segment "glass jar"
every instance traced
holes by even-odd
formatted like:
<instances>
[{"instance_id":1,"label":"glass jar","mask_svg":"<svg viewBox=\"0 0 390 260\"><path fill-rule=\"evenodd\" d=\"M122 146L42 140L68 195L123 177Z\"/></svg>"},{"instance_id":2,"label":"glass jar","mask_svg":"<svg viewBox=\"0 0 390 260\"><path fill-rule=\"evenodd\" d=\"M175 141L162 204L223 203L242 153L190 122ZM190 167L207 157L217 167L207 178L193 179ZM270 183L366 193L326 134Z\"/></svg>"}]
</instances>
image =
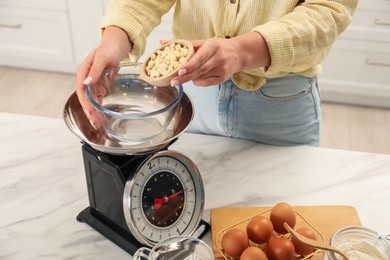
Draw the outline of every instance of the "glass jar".
<instances>
[{"instance_id":1,"label":"glass jar","mask_svg":"<svg viewBox=\"0 0 390 260\"><path fill-rule=\"evenodd\" d=\"M348 255L350 260L358 259L375 260L390 260L390 241L385 237L380 235L376 232L367 228L358 226L349 226L351 227L346 227L335 232L330 241L330 245L340 249ZM324 259L332 260L343 259L341 256L333 252L327 251Z\"/></svg>"}]
</instances>

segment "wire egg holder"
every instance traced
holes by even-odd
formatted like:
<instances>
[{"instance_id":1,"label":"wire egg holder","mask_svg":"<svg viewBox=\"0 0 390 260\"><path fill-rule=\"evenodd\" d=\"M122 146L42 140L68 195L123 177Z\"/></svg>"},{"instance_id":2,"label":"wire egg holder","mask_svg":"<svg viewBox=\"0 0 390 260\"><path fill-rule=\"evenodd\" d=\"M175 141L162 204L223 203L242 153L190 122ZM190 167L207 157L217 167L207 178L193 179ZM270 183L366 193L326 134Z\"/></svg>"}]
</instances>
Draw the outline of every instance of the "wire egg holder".
<instances>
[{"instance_id":1,"label":"wire egg holder","mask_svg":"<svg viewBox=\"0 0 390 260\"><path fill-rule=\"evenodd\" d=\"M245 219L230 226L224 229L218 233L216 237L214 242L215 246L219 252L224 258L226 260L234 260L239 258L235 258L231 257L225 255L223 251L224 251L221 245L221 241L224 234L229 230L233 228L239 228L245 231L247 225L252 218L259 216L264 216L272 210L271 208L253 216ZM296 227L303 227L302 222L314 230L317 236L317 240L320 239L325 245L325 239L323 235L305 218L298 212L294 210L294 212L298 218L297 217ZM306 256L296 255L295 259L305 260L310 258L324 250L318 249L317 248L314 252ZM256 244L249 240L250 246L255 246L261 248L263 251L266 247L266 243L260 245ZM288 233L284 235L278 234L275 231L273 235L275 237L282 237L291 238L291 234ZM269 214L265 217L269 218Z\"/></svg>"}]
</instances>

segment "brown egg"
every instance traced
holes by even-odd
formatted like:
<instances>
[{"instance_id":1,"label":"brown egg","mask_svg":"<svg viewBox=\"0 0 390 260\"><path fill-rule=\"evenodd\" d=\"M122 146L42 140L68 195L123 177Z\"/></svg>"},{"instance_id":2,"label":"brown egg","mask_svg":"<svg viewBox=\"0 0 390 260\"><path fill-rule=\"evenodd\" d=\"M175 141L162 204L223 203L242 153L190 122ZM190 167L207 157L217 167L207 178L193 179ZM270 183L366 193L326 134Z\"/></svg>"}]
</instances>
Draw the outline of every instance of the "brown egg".
<instances>
[{"instance_id":1,"label":"brown egg","mask_svg":"<svg viewBox=\"0 0 390 260\"><path fill-rule=\"evenodd\" d=\"M296 215L293 209L289 204L283 202L275 205L272 209L270 215L270 219L273 225L275 231L280 234L285 234L289 232L284 228L283 223L287 222L290 227L294 228L296 224Z\"/></svg>"},{"instance_id":2,"label":"brown egg","mask_svg":"<svg viewBox=\"0 0 390 260\"><path fill-rule=\"evenodd\" d=\"M256 216L251 219L247 225L246 230L248 236L251 241L257 244L262 244L266 242L272 237L273 231L273 225L271 221L267 218L263 216Z\"/></svg>"},{"instance_id":3,"label":"brown egg","mask_svg":"<svg viewBox=\"0 0 390 260\"><path fill-rule=\"evenodd\" d=\"M292 236L291 241L294 245L295 249L295 252L299 255L305 256L306 255L312 254L315 250L315 248L311 246L305 244L300 241L294 237L293 238ZM302 227L298 229L297 228L296 232L308 238L315 240L317 240L317 237L315 233L312 229L304 227Z\"/></svg>"},{"instance_id":4,"label":"brown egg","mask_svg":"<svg viewBox=\"0 0 390 260\"><path fill-rule=\"evenodd\" d=\"M244 251L241 255L240 260L266 260L268 259L264 251L257 247L248 247L248 248L244 250Z\"/></svg>"},{"instance_id":5,"label":"brown egg","mask_svg":"<svg viewBox=\"0 0 390 260\"><path fill-rule=\"evenodd\" d=\"M221 243L223 249L225 254L228 256L233 257L239 257L242 253L243 251L249 247L249 242L248 237L245 232L239 229L235 228L236 229L231 229L229 230L223 235Z\"/></svg>"},{"instance_id":6,"label":"brown egg","mask_svg":"<svg viewBox=\"0 0 390 260\"><path fill-rule=\"evenodd\" d=\"M295 250L294 246L290 240L284 237L278 237L270 240L267 245L266 250L266 254L269 260L294 260Z\"/></svg>"}]
</instances>

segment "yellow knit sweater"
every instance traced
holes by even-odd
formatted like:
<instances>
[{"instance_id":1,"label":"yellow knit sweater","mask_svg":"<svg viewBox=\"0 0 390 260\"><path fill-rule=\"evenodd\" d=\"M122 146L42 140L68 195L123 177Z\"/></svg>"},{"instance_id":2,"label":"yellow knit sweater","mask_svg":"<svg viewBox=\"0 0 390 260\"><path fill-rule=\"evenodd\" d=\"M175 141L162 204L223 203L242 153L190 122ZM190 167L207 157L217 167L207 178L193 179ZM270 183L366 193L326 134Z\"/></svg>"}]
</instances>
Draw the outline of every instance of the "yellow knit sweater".
<instances>
[{"instance_id":1,"label":"yellow knit sweater","mask_svg":"<svg viewBox=\"0 0 390 260\"><path fill-rule=\"evenodd\" d=\"M308 0L304 1L294 0L156 0L111 0L107 11L102 21L101 27L102 31L109 26L116 26L125 30L134 46L129 58L135 62L144 52L146 43L146 38L150 33L161 21L161 17L175 5L173 32L174 38L193 39L202 39L216 37L232 37L253 31L260 33L266 40L271 56L271 64L266 71L262 68L251 69L234 74L232 78L239 87L246 90L252 90L257 89L265 83L267 77L278 77L291 73L295 73L305 76L317 76L321 71L321 63L329 52L337 36L344 31L351 21L358 0Z\"/></svg>"}]
</instances>

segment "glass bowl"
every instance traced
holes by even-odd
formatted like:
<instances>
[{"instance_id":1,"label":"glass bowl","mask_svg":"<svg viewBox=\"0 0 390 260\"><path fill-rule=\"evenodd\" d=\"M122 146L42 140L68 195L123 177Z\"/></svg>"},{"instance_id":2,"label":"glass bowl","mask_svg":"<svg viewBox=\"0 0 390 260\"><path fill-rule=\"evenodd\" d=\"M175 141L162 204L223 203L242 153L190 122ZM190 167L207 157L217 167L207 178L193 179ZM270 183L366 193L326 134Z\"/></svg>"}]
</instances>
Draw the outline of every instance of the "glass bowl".
<instances>
[{"instance_id":1,"label":"glass bowl","mask_svg":"<svg viewBox=\"0 0 390 260\"><path fill-rule=\"evenodd\" d=\"M94 112L102 126L111 137L125 142L144 142L154 138L159 135L163 134L171 122L177 107L183 95L183 87L180 85L176 87L157 87L149 84L139 78L139 73L142 63L126 63L103 72L101 78L92 87L88 85L86 90L88 99L94 108ZM99 95L99 91L106 90L104 95Z\"/></svg>"},{"instance_id":2,"label":"glass bowl","mask_svg":"<svg viewBox=\"0 0 390 260\"><path fill-rule=\"evenodd\" d=\"M367 228L359 226L351 226L341 229L334 233L330 241L330 245L334 246L340 249L348 255L350 260L358 259L375 260L390 260L390 241L385 237L380 235L376 232ZM325 259L333 260L340 259L344 259L336 253L331 252L327 251Z\"/></svg>"}]
</instances>

